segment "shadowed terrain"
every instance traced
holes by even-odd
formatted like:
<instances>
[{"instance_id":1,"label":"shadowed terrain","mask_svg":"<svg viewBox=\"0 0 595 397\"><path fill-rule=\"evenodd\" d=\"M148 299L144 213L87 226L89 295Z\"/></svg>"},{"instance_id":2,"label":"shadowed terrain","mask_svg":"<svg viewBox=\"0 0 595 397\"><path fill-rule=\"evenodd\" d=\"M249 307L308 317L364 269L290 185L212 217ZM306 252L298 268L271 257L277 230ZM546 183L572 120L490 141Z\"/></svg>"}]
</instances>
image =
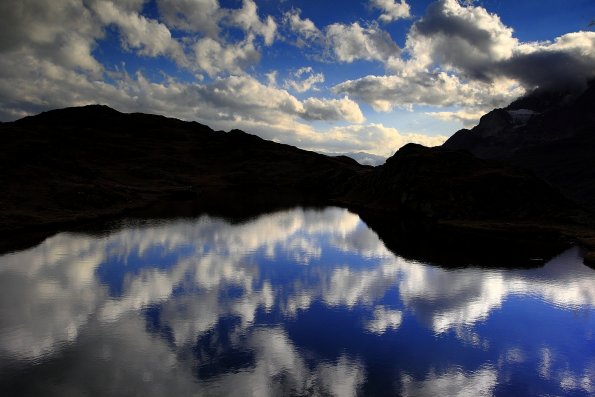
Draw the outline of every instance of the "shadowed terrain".
<instances>
[{"instance_id":1,"label":"shadowed terrain","mask_svg":"<svg viewBox=\"0 0 595 397\"><path fill-rule=\"evenodd\" d=\"M515 167L479 159L466 152L442 148L427 148L411 144L402 148L381 167L362 166L348 157L331 157L264 140L237 130L219 132L197 123L144 114L124 114L105 106L93 105L52 111L0 125L0 182L5 188L0 192L1 232L4 250L14 245L14 240L26 236L32 240L51 231L94 219L134 214L168 216L177 212L177 207L190 207L195 212L208 211L232 217L263 212L276 208L300 205L341 205L357 211L389 242L399 236L438 242L455 230L466 232L466 238L479 235L524 241L534 238L584 235L589 228L589 215L553 187L533 175Z\"/></svg>"},{"instance_id":2,"label":"shadowed terrain","mask_svg":"<svg viewBox=\"0 0 595 397\"><path fill-rule=\"evenodd\" d=\"M536 91L514 102L505 109L496 109L482 117L480 124L470 130L461 130L454 134L443 146L450 149L464 149L483 159L493 159L530 170L553 185L559 187L566 196L595 211L595 79L581 92L570 91L566 92Z\"/></svg>"},{"instance_id":3,"label":"shadowed terrain","mask_svg":"<svg viewBox=\"0 0 595 397\"><path fill-rule=\"evenodd\" d=\"M227 133L214 131L204 125L145 114L123 114L104 106L88 106L53 111L0 126L3 141L0 162L2 168L1 181L7 188L0 193L4 228L20 228L42 223L66 221L112 213L128 208L137 208L167 198L194 198L205 201L216 195L218 201L224 196L229 198L231 206L241 206L253 197L257 201L283 201L286 197L293 202L328 196L340 190L337 184L366 169L348 158L333 158L264 140L237 130ZM272 191L279 197L268 198Z\"/></svg>"}]
</instances>

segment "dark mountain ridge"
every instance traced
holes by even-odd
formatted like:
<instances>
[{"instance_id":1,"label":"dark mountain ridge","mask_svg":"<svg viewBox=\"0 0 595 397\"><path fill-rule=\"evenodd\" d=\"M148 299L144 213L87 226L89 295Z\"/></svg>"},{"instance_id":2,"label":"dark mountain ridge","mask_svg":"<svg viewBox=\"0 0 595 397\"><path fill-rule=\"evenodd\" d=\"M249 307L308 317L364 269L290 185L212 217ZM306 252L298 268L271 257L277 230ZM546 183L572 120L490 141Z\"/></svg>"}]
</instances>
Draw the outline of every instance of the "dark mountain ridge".
<instances>
[{"instance_id":1,"label":"dark mountain ridge","mask_svg":"<svg viewBox=\"0 0 595 397\"><path fill-rule=\"evenodd\" d=\"M215 131L196 122L186 122L160 116L141 114L124 114L104 106L88 106L51 111L3 125L0 133L3 141L0 162L2 169L0 180L9 188L0 193L1 202L9 211L3 211L4 216L10 215L3 224L17 227L46 221L59 221L64 218L92 216L96 213L111 212L115 205L118 209L134 207L171 196L202 197L227 193L242 193L246 191L258 194L273 190L280 195L324 196L339 189L333 182L343 180L361 171L361 167L356 164L264 140L235 129L227 133Z\"/></svg>"},{"instance_id":2,"label":"dark mountain ridge","mask_svg":"<svg viewBox=\"0 0 595 397\"><path fill-rule=\"evenodd\" d=\"M444 143L443 148L466 150L482 159L494 159L504 163L522 167L532 171L551 184L561 189L566 196L595 211L595 80L591 80L582 92L546 91L536 91L514 102L506 108L494 110L482 117L479 124L470 130L460 130Z\"/></svg>"},{"instance_id":3,"label":"dark mountain ridge","mask_svg":"<svg viewBox=\"0 0 595 397\"><path fill-rule=\"evenodd\" d=\"M402 148L381 167L377 168L366 177L354 182L348 195L350 201L357 202L366 207L411 214L428 219L445 220L455 219L462 220L514 220L546 218L552 220L562 220L574 213L574 205L557 190L530 173L514 167L480 159L467 152L430 148L415 144L408 144Z\"/></svg>"},{"instance_id":4,"label":"dark mountain ridge","mask_svg":"<svg viewBox=\"0 0 595 397\"><path fill-rule=\"evenodd\" d=\"M218 211L226 215L266 211L274 208L299 205L341 205L355 210L381 230L387 241L407 229L425 236L431 229L436 241L442 240L440 231L465 230L468 234L495 233L512 237L537 233L573 235L584 234L590 228L589 215L553 188L532 175L516 168L478 159L465 152L441 148L427 148L411 144L402 148L381 167L363 166L349 158L331 157L268 141L238 130L227 132L216 131L198 123L139 113L125 114L105 106L93 105L52 111L0 125L0 182L5 187L0 193L0 233L7 248L13 236L59 228L85 220L125 214L158 205L163 213L174 212L181 199L198 211ZM380 225L378 219L399 227L399 231Z\"/></svg>"}]
</instances>

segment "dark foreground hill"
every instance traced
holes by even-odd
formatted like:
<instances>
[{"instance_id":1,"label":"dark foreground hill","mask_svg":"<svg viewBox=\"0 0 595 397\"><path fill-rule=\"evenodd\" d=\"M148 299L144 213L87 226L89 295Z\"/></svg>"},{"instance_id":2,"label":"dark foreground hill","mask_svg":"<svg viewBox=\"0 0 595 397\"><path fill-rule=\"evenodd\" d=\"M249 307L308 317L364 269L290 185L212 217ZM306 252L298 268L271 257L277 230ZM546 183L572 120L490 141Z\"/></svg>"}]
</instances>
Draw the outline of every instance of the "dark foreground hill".
<instances>
[{"instance_id":1,"label":"dark foreground hill","mask_svg":"<svg viewBox=\"0 0 595 397\"><path fill-rule=\"evenodd\" d=\"M565 235L590 235L589 215L555 189L532 175L515 168L477 159L468 153L438 148L430 149L415 145L407 145L380 167L363 166L346 157L331 157L264 140L240 131L217 132L201 124L145 114L124 114L104 106L93 105L52 111L13 122L0 124L0 184L0 235L6 247L13 236L58 228L87 219L104 218L159 204L161 210L174 212L180 200L191 204L199 211L207 210L232 215L249 211L258 212L285 206L339 204L356 210L389 241L409 230L424 236L433 236L435 242L444 241L436 230L458 230L514 236Z\"/></svg>"},{"instance_id":2,"label":"dark foreground hill","mask_svg":"<svg viewBox=\"0 0 595 397\"><path fill-rule=\"evenodd\" d=\"M148 114L123 114L103 105L52 111L0 126L2 145L0 157L0 181L6 188L0 194L4 226L15 228L41 223L61 221L97 215L142 206L148 203L172 197L201 199L229 197L231 206L240 206L252 196L262 196L263 200L275 201L287 197L297 201L327 197L341 189L337 184L367 169L348 159L333 158L264 140L237 130L227 133L214 131L203 125ZM268 197L273 191L276 197Z\"/></svg>"}]
</instances>

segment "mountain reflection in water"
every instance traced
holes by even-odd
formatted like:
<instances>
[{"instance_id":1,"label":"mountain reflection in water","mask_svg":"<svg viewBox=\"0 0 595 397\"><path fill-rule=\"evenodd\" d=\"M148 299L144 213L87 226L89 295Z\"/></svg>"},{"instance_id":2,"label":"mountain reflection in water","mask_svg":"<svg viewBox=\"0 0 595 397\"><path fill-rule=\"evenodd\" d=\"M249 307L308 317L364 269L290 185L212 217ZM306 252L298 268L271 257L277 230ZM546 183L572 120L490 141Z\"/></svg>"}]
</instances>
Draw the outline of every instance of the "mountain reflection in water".
<instances>
[{"instance_id":1,"label":"mountain reflection in water","mask_svg":"<svg viewBox=\"0 0 595 397\"><path fill-rule=\"evenodd\" d=\"M528 395L561 394L592 395L595 391L595 271L583 266L578 248L568 250L538 269L502 270L471 268L450 270L402 258L387 250L380 239L354 214L338 207L321 210L297 209L265 215L236 225L211 217L126 227L102 236L61 233L34 248L0 257L0 388L16 395L287 395Z\"/></svg>"}]
</instances>

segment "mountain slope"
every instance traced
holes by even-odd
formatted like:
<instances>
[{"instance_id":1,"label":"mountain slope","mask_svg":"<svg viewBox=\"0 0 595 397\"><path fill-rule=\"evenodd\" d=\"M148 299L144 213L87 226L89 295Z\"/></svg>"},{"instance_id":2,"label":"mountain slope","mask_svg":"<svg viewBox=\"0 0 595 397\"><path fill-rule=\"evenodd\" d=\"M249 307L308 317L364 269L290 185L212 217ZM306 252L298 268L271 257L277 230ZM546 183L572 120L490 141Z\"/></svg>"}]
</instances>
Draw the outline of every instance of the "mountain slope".
<instances>
[{"instance_id":1,"label":"mountain slope","mask_svg":"<svg viewBox=\"0 0 595 397\"><path fill-rule=\"evenodd\" d=\"M159 204L164 214L174 213L182 198L198 211L220 212L226 216L266 211L283 206L308 205L340 205L385 219L392 224L407 219L410 226L424 224L426 228L445 225L495 231L505 236L518 229L569 230L565 225L579 225L586 215L556 190L531 174L476 158L467 153L445 149L429 149L412 143L402 148L381 167L363 166L347 157L331 157L264 140L240 131L218 132L198 123L145 114L124 114L104 106L95 105L51 111L0 126L0 182L4 188L0 190L0 235L10 240L17 231L28 235L33 231L85 220L121 214L126 211Z\"/></svg>"},{"instance_id":2,"label":"mountain slope","mask_svg":"<svg viewBox=\"0 0 595 397\"><path fill-rule=\"evenodd\" d=\"M104 106L88 106L52 111L0 126L2 145L0 152L0 181L6 188L0 192L4 227L16 227L88 217L144 205L170 196L194 198L206 201L211 197L240 197L233 205L240 206L252 195L263 201L282 201L282 196L289 196L294 203L311 197L317 200L341 189L335 181L343 182L362 170L359 165L265 140L236 130L227 133L214 131L204 125L145 114L123 114Z\"/></svg>"},{"instance_id":3,"label":"mountain slope","mask_svg":"<svg viewBox=\"0 0 595 397\"><path fill-rule=\"evenodd\" d=\"M466 152L439 148L428 148L415 144L408 144L387 160L385 165L377 168L364 178L359 179L352 187L348 195L350 201L372 209L387 210L429 219L443 220L531 220L548 219L552 221L566 219L581 212L575 210L572 202L563 196L560 192L531 174L513 167L478 158Z\"/></svg>"},{"instance_id":4,"label":"mountain slope","mask_svg":"<svg viewBox=\"0 0 595 397\"><path fill-rule=\"evenodd\" d=\"M567 196L595 211L595 80L589 83L586 89L580 93L546 92L535 92L513 103L505 109L497 109L483 116L477 126L470 130L460 130L444 143L443 148L466 150L481 158L494 159L531 170L551 184L560 188Z\"/></svg>"}]
</instances>

